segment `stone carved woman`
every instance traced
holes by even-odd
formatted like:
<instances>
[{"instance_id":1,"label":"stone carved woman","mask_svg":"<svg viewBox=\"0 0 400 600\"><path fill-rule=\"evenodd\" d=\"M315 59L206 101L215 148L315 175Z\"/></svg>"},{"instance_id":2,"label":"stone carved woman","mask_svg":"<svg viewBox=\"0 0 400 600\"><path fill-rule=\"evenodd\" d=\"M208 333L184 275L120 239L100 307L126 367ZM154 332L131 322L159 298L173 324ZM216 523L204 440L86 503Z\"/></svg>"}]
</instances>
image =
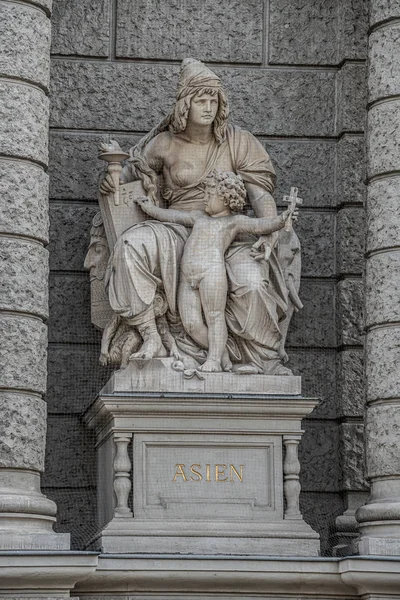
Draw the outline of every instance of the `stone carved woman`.
<instances>
[{"instance_id":1,"label":"stone carved woman","mask_svg":"<svg viewBox=\"0 0 400 600\"><path fill-rule=\"evenodd\" d=\"M186 58L182 64L176 102L172 112L130 151L131 156L121 175L123 184L140 178L148 195L155 203L181 210L204 210L204 180L212 170L231 171L242 176L250 205L257 217L274 217L277 213L273 197L275 174L270 158L260 143L248 132L228 124L228 103L219 78L201 62ZM278 234L274 233L258 240L250 235L240 235L226 252L226 266L229 282L226 317L229 334L228 350L236 371L245 373L291 374L282 363L283 352L280 324L289 308L288 289L278 258L277 248ZM153 303L158 289L163 288L168 307L170 321L177 322L176 295L179 277L179 263L189 231L182 225L146 220L125 231L117 241L110 262L107 282L110 304L114 312L139 331L144 343L135 356L148 359L166 354L156 323ZM106 176L99 188L105 194L115 191L110 176ZM195 356L185 336L177 336L177 345Z\"/></svg>"}]
</instances>

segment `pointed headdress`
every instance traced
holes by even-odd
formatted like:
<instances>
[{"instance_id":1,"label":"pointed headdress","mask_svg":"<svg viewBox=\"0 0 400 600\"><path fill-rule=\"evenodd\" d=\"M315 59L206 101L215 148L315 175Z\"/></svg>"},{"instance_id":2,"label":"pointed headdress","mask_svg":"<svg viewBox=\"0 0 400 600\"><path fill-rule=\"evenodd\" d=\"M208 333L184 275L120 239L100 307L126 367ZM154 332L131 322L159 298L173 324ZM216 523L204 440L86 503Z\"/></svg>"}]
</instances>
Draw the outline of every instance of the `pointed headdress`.
<instances>
[{"instance_id":1,"label":"pointed headdress","mask_svg":"<svg viewBox=\"0 0 400 600\"><path fill-rule=\"evenodd\" d=\"M206 88L213 88L222 89L221 79L200 61L190 58L185 58L182 62L179 78L179 82L176 97L177 101L192 93L197 89Z\"/></svg>"}]
</instances>

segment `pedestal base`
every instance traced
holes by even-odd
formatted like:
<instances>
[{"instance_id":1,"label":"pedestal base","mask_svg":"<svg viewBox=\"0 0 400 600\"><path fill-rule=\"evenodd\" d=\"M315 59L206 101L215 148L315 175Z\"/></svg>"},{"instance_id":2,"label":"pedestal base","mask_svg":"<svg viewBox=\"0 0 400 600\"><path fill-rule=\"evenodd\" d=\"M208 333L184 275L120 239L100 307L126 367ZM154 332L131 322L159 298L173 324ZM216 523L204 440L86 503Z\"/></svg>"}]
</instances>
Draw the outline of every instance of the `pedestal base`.
<instances>
[{"instance_id":1,"label":"pedestal base","mask_svg":"<svg viewBox=\"0 0 400 600\"><path fill-rule=\"evenodd\" d=\"M193 384L203 385L208 392L183 390L187 382L182 374L170 370L168 361L156 361L157 378L160 383L163 369L170 385L162 392L137 390L137 380L150 382L151 374L133 364L125 371L115 374L86 415L87 424L96 430L98 449L98 481L99 533L89 547L112 553L158 553L295 556L317 556L319 552L319 536L304 521L299 509L299 464L297 450L302 434L301 420L312 411L317 401L300 397L300 378L270 377L253 375L211 374ZM238 382L240 389L279 389L281 380L286 380L285 389L292 389L294 394L236 393L233 383Z\"/></svg>"},{"instance_id":2,"label":"pedestal base","mask_svg":"<svg viewBox=\"0 0 400 600\"><path fill-rule=\"evenodd\" d=\"M254 523L242 521L189 521L150 523L133 518L129 520L114 518L92 544L92 550L101 548L104 553L149 553L174 554L268 556L317 556L319 549L319 536L301 518L298 522L284 521L280 523Z\"/></svg>"}]
</instances>

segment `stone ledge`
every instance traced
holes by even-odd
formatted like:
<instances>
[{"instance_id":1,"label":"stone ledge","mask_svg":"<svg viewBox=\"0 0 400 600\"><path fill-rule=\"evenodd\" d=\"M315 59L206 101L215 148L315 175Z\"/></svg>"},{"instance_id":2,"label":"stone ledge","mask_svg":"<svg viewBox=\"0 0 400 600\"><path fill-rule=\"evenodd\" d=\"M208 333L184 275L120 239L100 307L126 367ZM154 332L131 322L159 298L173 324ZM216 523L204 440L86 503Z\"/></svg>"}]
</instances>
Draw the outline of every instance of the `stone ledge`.
<instances>
[{"instance_id":1,"label":"stone ledge","mask_svg":"<svg viewBox=\"0 0 400 600\"><path fill-rule=\"evenodd\" d=\"M116 595L127 600L128 596L132 600L142 600L153 597L155 593L174 593L174 600L208 600L216 594L229 593L229 598L242 600L245 594L285 594L285 598L300 600L304 598L342 598L357 597L358 576L368 572L368 580L378 582L388 590L397 593L400 580L399 559L394 561L374 559L361 560L357 558L344 560L316 558L281 558L277 559L260 556L252 558L240 556L234 558L222 555L217 557L207 556L202 557L179 555L122 555L115 557L104 554L99 556L99 567L91 577L77 585L75 592L82 599L90 598L92 600ZM147 597L148 590L152 590Z\"/></svg>"},{"instance_id":2,"label":"stone ledge","mask_svg":"<svg viewBox=\"0 0 400 600\"><path fill-rule=\"evenodd\" d=\"M301 377L297 376L241 375L227 372L211 373L198 372L191 379L185 378L184 373L172 370L173 358L161 358L149 361L139 360L131 361L126 369L115 371L100 394L117 394L127 392L156 392L173 394L177 392L187 394L197 393L202 394L223 394L228 395L235 394L266 395L301 395Z\"/></svg>"},{"instance_id":3,"label":"stone ledge","mask_svg":"<svg viewBox=\"0 0 400 600\"><path fill-rule=\"evenodd\" d=\"M113 556L88 552L0 552L0 590L13 597L29 593L38 597L54 597L54 591L63 594L74 588L74 593L84 600L107 599L117 596L123 600L143 600L154 598L157 593L173 593L174 600L208 600L215 594L230 593L230 598L243 600L245 594L282 594L294 600L326 597L346 600L360 597L367 593L376 593L381 597L384 589L385 598L397 598L400 584L400 557L382 558L373 557L323 558L267 558L263 556L248 557L242 556L231 557L225 555L200 557L193 555L140 555L136 553Z\"/></svg>"}]
</instances>

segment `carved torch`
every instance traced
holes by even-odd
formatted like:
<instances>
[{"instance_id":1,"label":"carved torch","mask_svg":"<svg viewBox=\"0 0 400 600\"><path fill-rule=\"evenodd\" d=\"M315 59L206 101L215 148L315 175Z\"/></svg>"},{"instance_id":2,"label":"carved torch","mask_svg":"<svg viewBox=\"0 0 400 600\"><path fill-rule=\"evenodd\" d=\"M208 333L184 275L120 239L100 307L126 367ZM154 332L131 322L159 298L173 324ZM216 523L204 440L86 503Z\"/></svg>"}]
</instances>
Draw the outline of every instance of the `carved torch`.
<instances>
[{"instance_id":1,"label":"carved torch","mask_svg":"<svg viewBox=\"0 0 400 600\"><path fill-rule=\"evenodd\" d=\"M98 158L104 160L108 163L107 169L112 178L115 189L114 195L114 205L118 206L120 202L119 199L119 180L122 170L121 162L129 157L129 155L123 151L116 140L111 140L110 143L104 143L100 144Z\"/></svg>"}]
</instances>

